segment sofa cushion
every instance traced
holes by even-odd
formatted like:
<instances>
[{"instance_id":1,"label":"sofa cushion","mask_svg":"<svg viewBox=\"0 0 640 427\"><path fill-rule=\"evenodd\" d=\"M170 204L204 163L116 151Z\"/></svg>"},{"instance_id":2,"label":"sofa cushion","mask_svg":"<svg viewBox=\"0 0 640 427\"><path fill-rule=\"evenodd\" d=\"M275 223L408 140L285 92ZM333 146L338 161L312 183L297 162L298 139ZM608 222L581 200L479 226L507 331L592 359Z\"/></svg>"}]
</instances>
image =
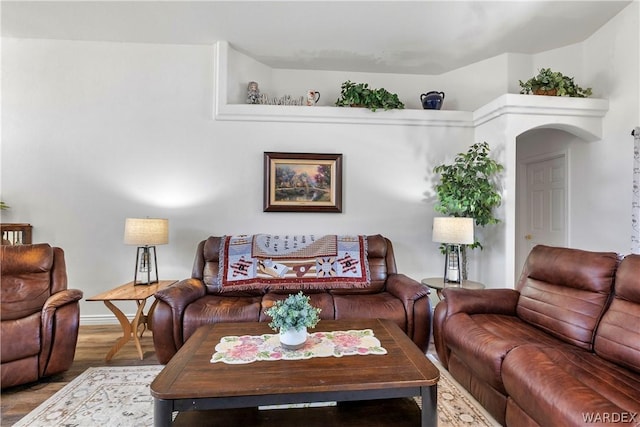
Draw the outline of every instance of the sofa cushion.
<instances>
[{"instance_id":1,"label":"sofa cushion","mask_svg":"<svg viewBox=\"0 0 640 427\"><path fill-rule=\"evenodd\" d=\"M516 405L524 411L540 425L558 425L558 420L562 420L562 426L582 426L588 424L588 416L594 419L623 414L627 417L640 416L640 402L637 397L640 386L640 376L612 363L606 361L593 353L569 346L545 347L534 345L525 345L514 349L506 356L503 365L503 380L506 391Z\"/></svg>"},{"instance_id":2,"label":"sofa cushion","mask_svg":"<svg viewBox=\"0 0 640 427\"><path fill-rule=\"evenodd\" d=\"M617 271L614 292L614 297L609 308L605 313L599 325L596 335L594 346L595 353L603 358L626 367L640 374L640 255L629 255L623 259Z\"/></svg>"},{"instance_id":3,"label":"sofa cushion","mask_svg":"<svg viewBox=\"0 0 640 427\"><path fill-rule=\"evenodd\" d=\"M460 361L468 366L474 374L500 392L505 393L501 375L503 360L510 351L519 346L534 342L544 345L559 345L561 342L527 323L514 316L495 314L485 314L469 315L465 313L459 313L450 317L444 325L443 333L448 346Z\"/></svg>"},{"instance_id":4,"label":"sofa cushion","mask_svg":"<svg viewBox=\"0 0 640 427\"><path fill-rule=\"evenodd\" d=\"M4 363L33 356L37 356L40 352L41 342L41 313L34 313L32 315L12 321L5 321L1 322L0 333L0 345L1 363Z\"/></svg>"},{"instance_id":5,"label":"sofa cushion","mask_svg":"<svg viewBox=\"0 0 640 427\"><path fill-rule=\"evenodd\" d=\"M574 249L556 248L538 245L529 254L517 287L520 292L517 308L517 315L523 320L540 328L553 336L584 349L592 349L595 328L606 307L613 285L614 277L618 262L617 254L610 252L591 252Z\"/></svg>"},{"instance_id":6,"label":"sofa cushion","mask_svg":"<svg viewBox=\"0 0 640 427\"><path fill-rule=\"evenodd\" d=\"M380 292L375 294L363 294L356 297L352 295L341 295L333 294L335 313L335 319L349 319L372 318L388 319L393 321L405 332L407 332L407 318L405 309L402 301L394 296L387 292Z\"/></svg>"},{"instance_id":7,"label":"sofa cushion","mask_svg":"<svg viewBox=\"0 0 640 427\"><path fill-rule=\"evenodd\" d=\"M213 295L206 295L201 298L197 299L186 307L183 320L183 343L201 326L206 324L228 322L258 322L260 318L261 306L261 301L262 297L240 297Z\"/></svg>"}]
</instances>

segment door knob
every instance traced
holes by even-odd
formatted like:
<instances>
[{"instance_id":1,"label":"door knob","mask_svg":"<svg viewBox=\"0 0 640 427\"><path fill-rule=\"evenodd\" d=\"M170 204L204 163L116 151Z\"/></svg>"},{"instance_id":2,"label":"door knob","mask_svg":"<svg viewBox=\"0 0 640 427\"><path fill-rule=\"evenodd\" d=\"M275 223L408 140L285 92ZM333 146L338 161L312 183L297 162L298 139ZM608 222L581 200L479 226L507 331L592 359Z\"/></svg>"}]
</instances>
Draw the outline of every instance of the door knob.
<instances>
[{"instance_id":1,"label":"door knob","mask_svg":"<svg viewBox=\"0 0 640 427\"><path fill-rule=\"evenodd\" d=\"M533 236L530 234L528 234L523 237L527 240L532 240Z\"/></svg>"}]
</instances>

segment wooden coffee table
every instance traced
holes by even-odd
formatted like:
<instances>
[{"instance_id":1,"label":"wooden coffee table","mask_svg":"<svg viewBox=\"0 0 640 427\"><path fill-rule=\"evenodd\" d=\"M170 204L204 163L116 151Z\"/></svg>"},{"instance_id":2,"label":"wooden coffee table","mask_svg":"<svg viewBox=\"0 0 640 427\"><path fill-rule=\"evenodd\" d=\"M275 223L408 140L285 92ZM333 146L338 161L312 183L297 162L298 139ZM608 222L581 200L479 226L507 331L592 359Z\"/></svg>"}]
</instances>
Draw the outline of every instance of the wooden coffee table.
<instances>
[{"instance_id":1,"label":"wooden coffee table","mask_svg":"<svg viewBox=\"0 0 640 427\"><path fill-rule=\"evenodd\" d=\"M437 383L439 379L439 371L395 323L386 319L355 320L321 321L312 332L360 329L371 329L387 351L387 355L377 355L334 357L320 357L303 360L260 361L236 365L209 362L215 347L223 336L236 335L257 335L273 332L266 323L224 323L202 326L174 356L151 384L151 393L154 398L154 426L168 426L172 424L172 411L184 412L187 417L194 411L226 410L204 412L211 425L219 425L211 422L217 415L229 417L230 408L248 408L254 412L258 406L330 401L355 403L377 399L390 399L385 402L401 402L392 406L401 410L407 401L406 397L422 396L422 409L414 425L437 426ZM301 413L301 419L309 420L316 408L275 410L293 414ZM325 414L338 416L330 422L324 419L324 425L340 425L340 410L325 410ZM181 424L181 413L176 417L176 424Z\"/></svg>"}]
</instances>

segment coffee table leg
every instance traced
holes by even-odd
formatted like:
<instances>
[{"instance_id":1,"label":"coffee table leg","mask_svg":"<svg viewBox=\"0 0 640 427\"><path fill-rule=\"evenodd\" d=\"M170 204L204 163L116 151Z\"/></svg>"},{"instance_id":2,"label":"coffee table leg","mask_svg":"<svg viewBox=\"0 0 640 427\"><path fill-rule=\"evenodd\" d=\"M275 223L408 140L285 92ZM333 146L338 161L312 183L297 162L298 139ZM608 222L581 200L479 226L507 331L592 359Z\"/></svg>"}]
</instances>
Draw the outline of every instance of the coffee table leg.
<instances>
[{"instance_id":1,"label":"coffee table leg","mask_svg":"<svg viewBox=\"0 0 640 427\"><path fill-rule=\"evenodd\" d=\"M432 386L426 387L421 387L422 408L421 419L421 427L437 427L437 383Z\"/></svg>"},{"instance_id":2,"label":"coffee table leg","mask_svg":"<svg viewBox=\"0 0 640 427\"><path fill-rule=\"evenodd\" d=\"M154 399L154 427L167 427L171 426L172 422L172 416L173 402L169 400L159 399Z\"/></svg>"}]
</instances>

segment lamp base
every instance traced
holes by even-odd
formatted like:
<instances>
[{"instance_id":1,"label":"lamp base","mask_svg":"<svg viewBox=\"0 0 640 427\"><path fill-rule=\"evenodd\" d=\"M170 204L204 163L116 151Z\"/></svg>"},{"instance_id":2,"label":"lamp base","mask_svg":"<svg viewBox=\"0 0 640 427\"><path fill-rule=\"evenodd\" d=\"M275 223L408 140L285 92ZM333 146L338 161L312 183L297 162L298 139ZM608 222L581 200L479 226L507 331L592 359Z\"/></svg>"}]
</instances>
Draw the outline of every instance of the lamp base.
<instances>
[{"instance_id":1,"label":"lamp base","mask_svg":"<svg viewBox=\"0 0 640 427\"><path fill-rule=\"evenodd\" d=\"M444 280L445 284L455 284L460 285L462 284L461 263L461 249L460 245L454 244L446 244L445 259Z\"/></svg>"},{"instance_id":2,"label":"lamp base","mask_svg":"<svg viewBox=\"0 0 640 427\"><path fill-rule=\"evenodd\" d=\"M148 282L144 282L138 281L133 283L135 287L136 286L149 286L160 282L157 280L153 280L155 281Z\"/></svg>"},{"instance_id":3,"label":"lamp base","mask_svg":"<svg viewBox=\"0 0 640 427\"><path fill-rule=\"evenodd\" d=\"M155 246L144 246L137 248L136 264L133 282L134 286L143 285L151 285L158 282L157 260ZM139 278L138 273L141 273Z\"/></svg>"}]
</instances>

